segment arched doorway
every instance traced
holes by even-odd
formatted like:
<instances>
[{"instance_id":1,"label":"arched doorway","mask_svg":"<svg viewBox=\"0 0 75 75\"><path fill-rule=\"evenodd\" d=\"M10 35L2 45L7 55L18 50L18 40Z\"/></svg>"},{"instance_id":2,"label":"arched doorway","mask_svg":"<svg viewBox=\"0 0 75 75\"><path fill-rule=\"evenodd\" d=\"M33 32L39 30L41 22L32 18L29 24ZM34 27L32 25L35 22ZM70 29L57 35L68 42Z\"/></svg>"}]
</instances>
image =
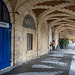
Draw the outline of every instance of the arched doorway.
<instances>
[{"instance_id":1,"label":"arched doorway","mask_svg":"<svg viewBox=\"0 0 75 75\"><path fill-rule=\"evenodd\" d=\"M6 6L2 0L0 0L0 70L5 68L9 66L10 66L11 52L11 29L10 16L8 10Z\"/></svg>"}]
</instances>

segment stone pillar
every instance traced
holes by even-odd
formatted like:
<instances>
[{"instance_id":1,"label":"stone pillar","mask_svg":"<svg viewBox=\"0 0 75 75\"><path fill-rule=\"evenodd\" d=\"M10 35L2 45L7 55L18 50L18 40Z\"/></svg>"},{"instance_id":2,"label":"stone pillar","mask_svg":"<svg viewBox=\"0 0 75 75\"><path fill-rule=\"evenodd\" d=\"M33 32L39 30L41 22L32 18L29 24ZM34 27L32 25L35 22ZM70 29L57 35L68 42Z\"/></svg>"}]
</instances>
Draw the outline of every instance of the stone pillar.
<instances>
[{"instance_id":1,"label":"stone pillar","mask_svg":"<svg viewBox=\"0 0 75 75\"><path fill-rule=\"evenodd\" d=\"M52 29L53 28L49 27L49 51L50 49L50 44L52 41Z\"/></svg>"},{"instance_id":2,"label":"stone pillar","mask_svg":"<svg viewBox=\"0 0 75 75\"><path fill-rule=\"evenodd\" d=\"M52 28L52 39L56 40L55 39L54 37L55 35L55 31L53 26Z\"/></svg>"},{"instance_id":3,"label":"stone pillar","mask_svg":"<svg viewBox=\"0 0 75 75\"><path fill-rule=\"evenodd\" d=\"M37 43L38 41L37 45L38 43L37 47L38 45L37 50L38 48L38 54L37 52L38 56L40 56L41 44L41 38L40 40L41 36L41 26L42 25L38 24L38 37L37 35L38 40Z\"/></svg>"},{"instance_id":4,"label":"stone pillar","mask_svg":"<svg viewBox=\"0 0 75 75\"><path fill-rule=\"evenodd\" d=\"M55 49L57 47L59 40L59 34L57 29L55 32L55 37L54 35L55 41Z\"/></svg>"}]
</instances>

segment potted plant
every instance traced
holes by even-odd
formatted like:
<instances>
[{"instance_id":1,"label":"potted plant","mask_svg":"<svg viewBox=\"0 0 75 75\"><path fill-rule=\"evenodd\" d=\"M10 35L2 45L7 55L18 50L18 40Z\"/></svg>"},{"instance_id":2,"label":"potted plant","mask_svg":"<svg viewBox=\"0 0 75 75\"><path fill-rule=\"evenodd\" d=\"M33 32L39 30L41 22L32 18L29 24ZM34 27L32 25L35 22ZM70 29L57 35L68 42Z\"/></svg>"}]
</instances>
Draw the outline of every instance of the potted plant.
<instances>
[{"instance_id":1,"label":"potted plant","mask_svg":"<svg viewBox=\"0 0 75 75\"><path fill-rule=\"evenodd\" d=\"M66 48L69 43L68 39L62 38L59 39L59 44L61 49Z\"/></svg>"}]
</instances>

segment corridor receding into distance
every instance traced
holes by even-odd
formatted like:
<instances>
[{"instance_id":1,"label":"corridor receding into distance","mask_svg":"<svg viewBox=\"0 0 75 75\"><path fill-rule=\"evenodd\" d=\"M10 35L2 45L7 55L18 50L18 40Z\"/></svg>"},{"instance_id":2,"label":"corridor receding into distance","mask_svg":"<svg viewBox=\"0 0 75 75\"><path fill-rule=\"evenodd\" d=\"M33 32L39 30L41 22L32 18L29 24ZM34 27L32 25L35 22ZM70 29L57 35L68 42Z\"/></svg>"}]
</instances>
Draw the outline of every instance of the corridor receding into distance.
<instances>
[{"instance_id":1,"label":"corridor receding into distance","mask_svg":"<svg viewBox=\"0 0 75 75\"><path fill-rule=\"evenodd\" d=\"M48 53L38 57L25 62L24 63L12 68L13 69L9 69L7 73L1 74L4 75L74 75L75 73L75 51L72 49L64 49L60 51L52 51L52 53Z\"/></svg>"},{"instance_id":2,"label":"corridor receding into distance","mask_svg":"<svg viewBox=\"0 0 75 75\"><path fill-rule=\"evenodd\" d=\"M0 75L75 75L75 36L75 0L0 0Z\"/></svg>"}]
</instances>

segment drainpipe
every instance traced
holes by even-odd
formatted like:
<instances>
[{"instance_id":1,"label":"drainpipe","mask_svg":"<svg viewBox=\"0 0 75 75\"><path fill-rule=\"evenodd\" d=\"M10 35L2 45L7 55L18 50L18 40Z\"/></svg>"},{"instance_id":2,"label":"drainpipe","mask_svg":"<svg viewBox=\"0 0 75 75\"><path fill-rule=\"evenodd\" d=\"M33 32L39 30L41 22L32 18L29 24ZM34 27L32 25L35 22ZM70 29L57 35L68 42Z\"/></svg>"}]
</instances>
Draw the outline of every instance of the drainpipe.
<instances>
[{"instance_id":1,"label":"drainpipe","mask_svg":"<svg viewBox=\"0 0 75 75\"><path fill-rule=\"evenodd\" d=\"M14 23L13 30L13 66L15 66L15 14L19 15L20 14L16 11L17 12L11 12L9 13L13 13L13 25Z\"/></svg>"},{"instance_id":2,"label":"drainpipe","mask_svg":"<svg viewBox=\"0 0 75 75\"><path fill-rule=\"evenodd\" d=\"M12 58L13 66L15 66L15 12L10 12L9 11L10 15L12 13L13 17L12 29L13 33L12 35L13 47L12 54L13 60Z\"/></svg>"},{"instance_id":3,"label":"drainpipe","mask_svg":"<svg viewBox=\"0 0 75 75\"><path fill-rule=\"evenodd\" d=\"M38 22L37 24L37 58L38 56Z\"/></svg>"},{"instance_id":4,"label":"drainpipe","mask_svg":"<svg viewBox=\"0 0 75 75\"><path fill-rule=\"evenodd\" d=\"M48 52L50 48L49 44L50 42L50 28L48 24Z\"/></svg>"},{"instance_id":5,"label":"drainpipe","mask_svg":"<svg viewBox=\"0 0 75 75\"><path fill-rule=\"evenodd\" d=\"M15 13L13 13L14 22L13 31L13 66L15 66Z\"/></svg>"}]
</instances>

